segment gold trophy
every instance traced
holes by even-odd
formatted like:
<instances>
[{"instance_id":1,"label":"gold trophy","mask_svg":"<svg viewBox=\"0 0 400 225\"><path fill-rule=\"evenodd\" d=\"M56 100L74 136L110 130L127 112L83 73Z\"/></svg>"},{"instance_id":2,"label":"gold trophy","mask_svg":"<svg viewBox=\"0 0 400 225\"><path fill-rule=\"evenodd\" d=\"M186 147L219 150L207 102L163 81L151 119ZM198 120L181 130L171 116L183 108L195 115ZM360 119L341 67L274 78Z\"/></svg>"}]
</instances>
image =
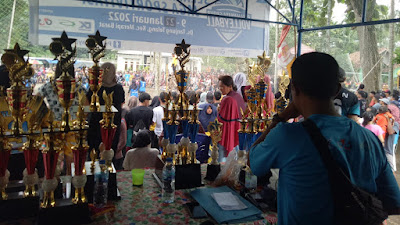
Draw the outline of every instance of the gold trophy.
<instances>
[{"instance_id":1,"label":"gold trophy","mask_svg":"<svg viewBox=\"0 0 400 225\"><path fill-rule=\"evenodd\" d=\"M277 113L281 113L286 107L288 103L288 101L285 97L285 93L287 88L290 83L290 79L287 75L286 77L284 70L281 77L280 76L280 81L278 89L281 94L281 96L280 98L276 100L275 107L275 112Z\"/></svg>"},{"instance_id":2,"label":"gold trophy","mask_svg":"<svg viewBox=\"0 0 400 225\"><path fill-rule=\"evenodd\" d=\"M88 124L84 111L84 105L86 100L86 96L83 91L78 93L79 105L77 115L77 120L73 124L75 129L80 131L76 134L77 140L77 146L73 146L72 149L74 156L75 175L72 179L72 182L75 188L75 197L71 200L75 204L88 202L85 195L84 189L87 179L87 178L84 172L87 151L88 151L89 147L86 140L87 134Z\"/></svg>"},{"instance_id":3,"label":"gold trophy","mask_svg":"<svg viewBox=\"0 0 400 225\"><path fill-rule=\"evenodd\" d=\"M41 106L43 102L43 98L39 96L34 96L30 99L28 107L30 111L28 115L27 114L28 130L29 134L28 138L28 142L24 143L22 150L23 150L24 154L26 168L23 173L23 180L25 184L26 188L24 192L24 197L32 197L38 195L35 189L35 185L38 184L39 179L38 174L35 167L37 163L40 146L40 143L42 136L40 133L41 123L40 113L39 111Z\"/></svg>"},{"instance_id":4,"label":"gold trophy","mask_svg":"<svg viewBox=\"0 0 400 225\"><path fill-rule=\"evenodd\" d=\"M75 98L76 83L73 72L74 64L75 63L76 47L72 50L71 44L77 40L75 39L70 39L64 30L60 38L52 38L53 40L49 47L50 51L54 54L56 58L59 61L57 65L61 72L61 76L56 79L56 84L59 100L64 109L62 118L61 131L69 131L70 129L69 122L70 124L70 108Z\"/></svg>"},{"instance_id":5,"label":"gold trophy","mask_svg":"<svg viewBox=\"0 0 400 225\"><path fill-rule=\"evenodd\" d=\"M9 109L14 120L13 124L12 131L15 136L19 136L22 132L21 126L23 117L26 113L27 101L27 90L25 87L24 81L32 77L34 72L29 63L29 59L25 61L24 57L29 51L25 50L21 50L19 44L15 43L14 49L6 49L1 59L5 65L9 72L9 76L11 81L11 87L7 89L7 93Z\"/></svg>"},{"instance_id":6,"label":"gold trophy","mask_svg":"<svg viewBox=\"0 0 400 225\"><path fill-rule=\"evenodd\" d=\"M54 207L56 203L54 197L54 191L58 185L58 181L55 175L59 152L62 150L62 139L63 139L61 134L56 132L55 129L57 129L57 123L54 119L54 116L52 112L48 112L50 113L48 121L50 125L48 132L44 134L45 141L47 146L42 150L44 167L45 167L45 177L42 183L42 188L44 192L43 197L41 204L41 208L47 208Z\"/></svg>"},{"instance_id":7,"label":"gold trophy","mask_svg":"<svg viewBox=\"0 0 400 225\"><path fill-rule=\"evenodd\" d=\"M164 162L167 158L167 146L169 142L169 138L167 128L167 123L169 119L169 109L171 101L171 93L168 93L166 98L166 104L164 110L163 109L164 116L162 120L164 131L164 136L161 142L162 149L163 149L161 157Z\"/></svg>"},{"instance_id":8,"label":"gold trophy","mask_svg":"<svg viewBox=\"0 0 400 225\"><path fill-rule=\"evenodd\" d=\"M197 134L200 123L198 120L198 117L199 111L197 107L197 100L199 97L200 96L196 95L196 99L194 103L193 108L190 112L190 115L189 126L192 130L190 138L191 138L191 141L188 146L188 163L190 164L194 164L196 161L196 150L198 149L198 145L194 140L196 135L192 135L194 134Z\"/></svg>"},{"instance_id":9,"label":"gold trophy","mask_svg":"<svg viewBox=\"0 0 400 225\"><path fill-rule=\"evenodd\" d=\"M86 45L89 49L89 53L92 55L92 59L95 64L89 70L89 83L90 89L93 93L91 98L90 109L91 112L100 112L100 106L98 92L101 87L102 83L102 79L103 71L99 66L99 62L101 58L105 55L106 42L103 41L108 37L101 36L98 30L95 35L89 35L89 37L86 41Z\"/></svg>"},{"instance_id":10,"label":"gold trophy","mask_svg":"<svg viewBox=\"0 0 400 225\"><path fill-rule=\"evenodd\" d=\"M179 151L178 150L178 148L177 144L174 143L175 139L177 130L177 125L179 125L179 123L177 120L179 109L178 110L177 100L176 102L172 101L172 110L169 110L169 121L168 119L167 125L172 127L174 129L170 129L169 132L173 133L172 134L168 134L172 137L173 140L168 140L170 141L166 148L167 150L167 158L172 158L174 162L174 164L178 164L179 163L177 159L175 157L175 152ZM175 135L171 135L174 134L176 134Z\"/></svg>"},{"instance_id":11,"label":"gold trophy","mask_svg":"<svg viewBox=\"0 0 400 225\"><path fill-rule=\"evenodd\" d=\"M218 175L221 170L220 165L218 161L219 155L218 142L221 140L222 136L222 132L221 127L222 129L222 123L219 122L216 118L214 122L210 122L207 128L209 129L207 129L210 133L210 135L212 142L211 158L211 162L207 167L207 171L205 179L212 181L214 181Z\"/></svg>"},{"instance_id":12,"label":"gold trophy","mask_svg":"<svg viewBox=\"0 0 400 225\"><path fill-rule=\"evenodd\" d=\"M113 92L107 95L105 89L103 92L103 98L105 102L105 111L103 114L103 118L100 122L101 126L101 131L102 141L105 147L105 149L101 154L101 158L105 160L109 171L112 172L112 165L111 167L112 160L114 156L114 150L110 147L112 147L112 143L116 132L117 126L113 123L114 117L114 113L112 112L113 98Z\"/></svg>"}]
</instances>

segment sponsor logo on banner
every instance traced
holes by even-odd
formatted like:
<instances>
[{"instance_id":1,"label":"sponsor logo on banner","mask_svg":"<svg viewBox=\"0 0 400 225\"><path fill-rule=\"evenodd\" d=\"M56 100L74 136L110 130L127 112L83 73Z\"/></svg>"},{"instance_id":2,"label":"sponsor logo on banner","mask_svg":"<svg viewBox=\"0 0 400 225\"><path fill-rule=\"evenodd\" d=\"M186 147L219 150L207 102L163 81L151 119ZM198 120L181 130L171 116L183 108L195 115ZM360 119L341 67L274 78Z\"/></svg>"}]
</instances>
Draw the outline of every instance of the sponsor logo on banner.
<instances>
[{"instance_id":1,"label":"sponsor logo on banner","mask_svg":"<svg viewBox=\"0 0 400 225\"><path fill-rule=\"evenodd\" d=\"M39 15L39 29L41 30L58 31L62 31L80 33L84 33L91 34L95 32L95 24L94 20L69 17L63 17L48 15Z\"/></svg>"},{"instance_id":2,"label":"sponsor logo on banner","mask_svg":"<svg viewBox=\"0 0 400 225\"><path fill-rule=\"evenodd\" d=\"M242 33L247 31L251 29L251 21L240 20L240 19L227 18L208 16L208 22L207 27L214 27L216 32L219 36L225 43L229 44L236 40ZM214 4L216 6L210 6L206 13L226 16L237 17L245 17L245 1L241 0L223 0Z\"/></svg>"}]
</instances>

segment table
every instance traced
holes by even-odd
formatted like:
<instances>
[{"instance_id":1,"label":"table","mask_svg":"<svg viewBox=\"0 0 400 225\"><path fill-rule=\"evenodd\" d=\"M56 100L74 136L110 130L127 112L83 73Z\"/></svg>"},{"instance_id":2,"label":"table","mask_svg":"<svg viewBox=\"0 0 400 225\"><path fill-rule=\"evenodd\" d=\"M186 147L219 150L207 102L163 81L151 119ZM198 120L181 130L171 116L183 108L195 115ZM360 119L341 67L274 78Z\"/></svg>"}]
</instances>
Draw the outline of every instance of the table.
<instances>
[{"instance_id":1,"label":"table","mask_svg":"<svg viewBox=\"0 0 400 225\"><path fill-rule=\"evenodd\" d=\"M194 189L184 190L176 190L175 195L175 202L170 204L161 203L161 189L152 176L152 172L155 170L146 169L144 179L144 183L142 187L134 187L131 183L131 175L130 171L117 172L117 177L118 187L121 194L121 200L114 203L116 207L113 218L102 217L95 220L92 224L97 225L108 223L118 225L135 224L158 224L162 225L179 224L200 224L212 218L200 219L192 219L183 204L192 201L189 192ZM274 213L263 213L264 220L255 221L245 224L263 224L272 225L277 224L277 215Z\"/></svg>"}]
</instances>

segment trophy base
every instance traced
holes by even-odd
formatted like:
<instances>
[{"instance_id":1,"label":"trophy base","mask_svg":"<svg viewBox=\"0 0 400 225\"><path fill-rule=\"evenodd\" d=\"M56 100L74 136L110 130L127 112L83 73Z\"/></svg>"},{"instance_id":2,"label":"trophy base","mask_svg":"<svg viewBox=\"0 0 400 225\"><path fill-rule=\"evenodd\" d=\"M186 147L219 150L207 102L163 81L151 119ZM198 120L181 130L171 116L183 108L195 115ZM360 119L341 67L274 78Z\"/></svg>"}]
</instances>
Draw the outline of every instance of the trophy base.
<instances>
[{"instance_id":1,"label":"trophy base","mask_svg":"<svg viewBox=\"0 0 400 225\"><path fill-rule=\"evenodd\" d=\"M188 164L184 165L175 165L176 170L175 175L175 187L177 190L180 189L185 189L199 187L203 185L202 183L201 172L201 165L199 164Z\"/></svg>"},{"instance_id":2,"label":"trophy base","mask_svg":"<svg viewBox=\"0 0 400 225\"><path fill-rule=\"evenodd\" d=\"M218 165L207 165L207 171L205 179L210 181L214 181L220 172L221 171L221 167L218 163Z\"/></svg>"},{"instance_id":3,"label":"trophy base","mask_svg":"<svg viewBox=\"0 0 400 225\"><path fill-rule=\"evenodd\" d=\"M25 197L22 191L18 192L8 192L8 200L4 200L0 201L0 222L18 219L25 218L30 218L34 217L38 214L39 210L40 200L39 196L29 197Z\"/></svg>"},{"instance_id":4,"label":"trophy base","mask_svg":"<svg viewBox=\"0 0 400 225\"><path fill-rule=\"evenodd\" d=\"M56 206L51 208L41 208L37 216L37 224L40 225L68 224L85 224L91 222L89 208L87 203L77 204L73 204L70 199L62 199L57 201ZM65 216L67 215L74 215L72 216Z\"/></svg>"}]
</instances>

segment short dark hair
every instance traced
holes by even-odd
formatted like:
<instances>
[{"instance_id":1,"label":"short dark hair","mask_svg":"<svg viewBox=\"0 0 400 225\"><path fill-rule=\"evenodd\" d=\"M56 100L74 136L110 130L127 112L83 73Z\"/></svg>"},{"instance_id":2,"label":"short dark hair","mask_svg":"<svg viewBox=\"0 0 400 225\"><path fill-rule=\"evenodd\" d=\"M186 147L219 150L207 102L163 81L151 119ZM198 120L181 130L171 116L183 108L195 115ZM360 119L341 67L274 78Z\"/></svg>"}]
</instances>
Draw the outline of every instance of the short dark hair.
<instances>
[{"instance_id":1,"label":"short dark hair","mask_svg":"<svg viewBox=\"0 0 400 225\"><path fill-rule=\"evenodd\" d=\"M359 87L359 89L364 89L365 87L365 85L364 84L360 84Z\"/></svg>"},{"instance_id":2,"label":"short dark hair","mask_svg":"<svg viewBox=\"0 0 400 225\"><path fill-rule=\"evenodd\" d=\"M139 100L142 104L145 100L151 100L151 96L147 93L145 92L143 92L139 94Z\"/></svg>"},{"instance_id":3,"label":"short dark hair","mask_svg":"<svg viewBox=\"0 0 400 225\"><path fill-rule=\"evenodd\" d=\"M374 91L369 92L375 96L376 92Z\"/></svg>"},{"instance_id":4,"label":"short dark hair","mask_svg":"<svg viewBox=\"0 0 400 225\"><path fill-rule=\"evenodd\" d=\"M346 73L344 69L340 67L339 68L338 75L339 75L338 79L339 77L339 82L341 83L345 81L346 79Z\"/></svg>"},{"instance_id":5,"label":"short dark hair","mask_svg":"<svg viewBox=\"0 0 400 225\"><path fill-rule=\"evenodd\" d=\"M177 92L173 91L171 94L171 95L173 99L173 101L176 101L177 100L179 96Z\"/></svg>"},{"instance_id":6,"label":"short dark hair","mask_svg":"<svg viewBox=\"0 0 400 225\"><path fill-rule=\"evenodd\" d=\"M221 99L222 95L220 91L216 91L215 90L214 95L215 100L219 101Z\"/></svg>"},{"instance_id":7,"label":"short dark hair","mask_svg":"<svg viewBox=\"0 0 400 225\"><path fill-rule=\"evenodd\" d=\"M336 96L338 90L339 78L339 67L337 61L331 56L325 53L315 52L304 54L295 60L291 68L292 72L292 82L294 86L299 89L303 92L308 96L319 99L330 99Z\"/></svg>"},{"instance_id":8,"label":"short dark hair","mask_svg":"<svg viewBox=\"0 0 400 225\"><path fill-rule=\"evenodd\" d=\"M365 91L359 90L357 91L360 96L364 99L365 99L369 96L368 95Z\"/></svg>"},{"instance_id":9,"label":"short dark hair","mask_svg":"<svg viewBox=\"0 0 400 225\"><path fill-rule=\"evenodd\" d=\"M146 130L140 130L135 136L135 138L134 147L139 148L148 146L151 142L151 139L149 131L145 129Z\"/></svg>"},{"instance_id":10,"label":"short dark hair","mask_svg":"<svg viewBox=\"0 0 400 225\"><path fill-rule=\"evenodd\" d=\"M166 103L164 102L168 102L167 101L168 94L167 93L163 91L164 92L161 92L159 97L161 102Z\"/></svg>"},{"instance_id":11,"label":"short dark hair","mask_svg":"<svg viewBox=\"0 0 400 225\"><path fill-rule=\"evenodd\" d=\"M212 92L207 92L206 99L207 102L211 104L212 104L214 100L214 96Z\"/></svg>"},{"instance_id":12,"label":"short dark hair","mask_svg":"<svg viewBox=\"0 0 400 225\"><path fill-rule=\"evenodd\" d=\"M237 91L237 88L233 81L233 78L231 76L225 75L223 76L221 76L218 78L220 82L221 82L225 85L229 87L230 86L232 87L234 91Z\"/></svg>"}]
</instances>

